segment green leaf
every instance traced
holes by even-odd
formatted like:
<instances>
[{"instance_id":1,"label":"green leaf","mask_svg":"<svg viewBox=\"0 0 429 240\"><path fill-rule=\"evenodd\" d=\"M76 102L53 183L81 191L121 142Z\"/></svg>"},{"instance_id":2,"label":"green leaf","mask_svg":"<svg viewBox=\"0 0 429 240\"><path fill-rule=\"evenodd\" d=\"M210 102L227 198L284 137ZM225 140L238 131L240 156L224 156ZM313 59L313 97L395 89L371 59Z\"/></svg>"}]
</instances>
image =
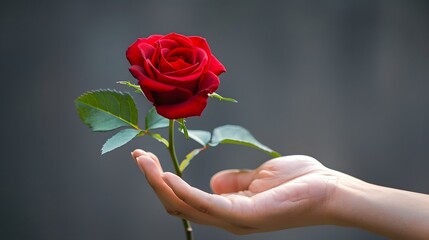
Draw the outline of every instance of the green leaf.
<instances>
[{"instance_id":1,"label":"green leaf","mask_svg":"<svg viewBox=\"0 0 429 240\"><path fill-rule=\"evenodd\" d=\"M130 141L138 135L141 131L135 129L129 128L120 131L106 141L102 148L101 153L102 154L106 153L119 147L125 144Z\"/></svg>"},{"instance_id":2,"label":"green leaf","mask_svg":"<svg viewBox=\"0 0 429 240\"><path fill-rule=\"evenodd\" d=\"M138 92L143 93L139 85L134 84L129 81L119 81L116 83L120 84L125 85L127 86L135 89L135 92Z\"/></svg>"},{"instance_id":3,"label":"green leaf","mask_svg":"<svg viewBox=\"0 0 429 240\"><path fill-rule=\"evenodd\" d=\"M230 102L237 103L238 101L232 98L229 98L223 97L220 95L214 92L215 93L209 94L209 97L216 98L219 100L224 101Z\"/></svg>"},{"instance_id":4,"label":"green leaf","mask_svg":"<svg viewBox=\"0 0 429 240\"><path fill-rule=\"evenodd\" d=\"M240 126L232 125L224 125L214 129L211 141L209 144L211 146L216 146L219 144L237 144L251 147L256 148L262 150L266 152L273 157L280 157L281 155L264 145L258 141L251 135L249 131L244 128Z\"/></svg>"},{"instance_id":5,"label":"green leaf","mask_svg":"<svg viewBox=\"0 0 429 240\"><path fill-rule=\"evenodd\" d=\"M159 134L157 133L148 133L151 137L162 143L168 148L169 146L169 142Z\"/></svg>"},{"instance_id":6,"label":"green leaf","mask_svg":"<svg viewBox=\"0 0 429 240\"><path fill-rule=\"evenodd\" d=\"M167 127L169 126L169 119L165 118L157 113L155 107L152 107L148 112L145 119L146 129L149 130Z\"/></svg>"},{"instance_id":7,"label":"green leaf","mask_svg":"<svg viewBox=\"0 0 429 240\"><path fill-rule=\"evenodd\" d=\"M181 119L177 119L176 121L180 124L179 131L181 131L185 136L187 140L189 137L188 130L185 124L185 120L183 118Z\"/></svg>"},{"instance_id":8,"label":"green leaf","mask_svg":"<svg viewBox=\"0 0 429 240\"><path fill-rule=\"evenodd\" d=\"M203 146L207 146L210 141L211 137L211 133L207 131L199 130L188 130L188 136L195 141Z\"/></svg>"},{"instance_id":9,"label":"green leaf","mask_svg":"<svg viewBox=\"0 0 429 240\"><path fill-rule=\"evenodd\" d=\"M180 163L179 168L182 173L188 165L189 165L191 160L198 154L202 151L206 149L208 147L205 147L201 148L195 149L188 154L186 156L184 160Z\"/></svg>"},{"instance_id":10,"label":"green leaf","mask_svg":"<svg viewBox=\"0 0 429 240\"><path fill-rule=\"evenodd\" d=\"M130 126L136 129L139 129L138 125L138 112L132 97L128 94L113 90L98 90L96 91L88 92L78 97L74 102L79 115L82 121L94 131L107 131L126 126Z\"/></svg>"}]
</instances>

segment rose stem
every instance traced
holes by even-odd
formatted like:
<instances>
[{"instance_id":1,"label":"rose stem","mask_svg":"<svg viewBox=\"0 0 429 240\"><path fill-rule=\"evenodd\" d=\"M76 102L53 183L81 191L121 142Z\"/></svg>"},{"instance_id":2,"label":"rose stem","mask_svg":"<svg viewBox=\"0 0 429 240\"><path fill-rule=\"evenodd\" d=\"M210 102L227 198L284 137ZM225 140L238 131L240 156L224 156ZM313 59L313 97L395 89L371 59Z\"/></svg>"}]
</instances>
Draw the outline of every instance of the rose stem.
<instances>
[{"instance_id":1,"label":"rose stem","mask_svg":"<svg viewBox=\"0 0 429 240\"><path fill-rule=\"evenodd\" d=\"M176 173L179 177L182 177L182 173L180 169L175 150L174 141L174 120L169 119L169 142L168 149L174 166ZM189 221L185 219L182 219L183 224L185 231L187 240L191 240L193 239L192 234L192 229L191 225Z\"/></svg>"}]
</instances>

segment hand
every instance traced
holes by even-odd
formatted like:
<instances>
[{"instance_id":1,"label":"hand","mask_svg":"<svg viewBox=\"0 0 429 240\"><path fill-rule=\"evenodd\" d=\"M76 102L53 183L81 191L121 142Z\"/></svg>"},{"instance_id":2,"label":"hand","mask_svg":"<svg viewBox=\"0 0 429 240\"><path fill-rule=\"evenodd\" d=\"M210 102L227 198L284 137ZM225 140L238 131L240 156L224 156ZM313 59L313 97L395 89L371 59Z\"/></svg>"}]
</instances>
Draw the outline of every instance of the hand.
<instances>
[{"instance_id":1,"label":"hand","mask_svg":"<svg viewBox=\"0 0 429 240\"><path fill-rule=\"evenodd\" d=\"M159 161L155 155L141 150L135 150L132 154L152 187L169 214L201 224L211 225L219 227L236 234L244 234L284 229L294 227L324 224L330 223L330 212L328 207L328 201L334 190L337 179L337 172L327 168L313 158L306 156L290 156L277 158L266 162L254 170L228 170L220 172L212 177L211 186L215 194L210 194L190 186L178 176L168 172L164 173Z\"/></svg>"}]
</instances>

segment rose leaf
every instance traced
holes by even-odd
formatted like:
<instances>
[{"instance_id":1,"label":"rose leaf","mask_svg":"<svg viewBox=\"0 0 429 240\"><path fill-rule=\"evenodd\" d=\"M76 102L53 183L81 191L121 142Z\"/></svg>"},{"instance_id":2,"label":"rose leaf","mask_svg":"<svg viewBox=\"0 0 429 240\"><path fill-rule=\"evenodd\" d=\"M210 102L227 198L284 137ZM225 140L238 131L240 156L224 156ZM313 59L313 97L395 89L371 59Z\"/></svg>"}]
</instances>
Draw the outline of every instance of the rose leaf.
<instances>
[{"instance_id":1,"label":"rose leaf","mask_svg":"<svg viewBox=\"0 0 429 240\"><path fill-rule=\"evenodd\" d=\"M191 160L198 154L202 151L206 149L208 147L202 147L204 148L199 148L195 149L188 154L186 156L184 160L180 163L179 168L182 173L188 165L189 165Z\"/></svg>"},{"instance_id":2,"label":"rose leaf","mask_svg":"<svg viewBox=\"0 0 429 240\"><path fill-rule=\"evenodd\" d=\"M203 146L207 146L210 141L211 137L211 133L207 131L199 130L189 130L188 128L188 135L190 139L192 139ZM183 131L180 132L184 133Z\"/></svg>"},{"instance_id":3,"label":"rose leaf","mask_svg":"<svg viewBox=\"0 0 429 240\"><path fill-rule=\"evenodd\" d=\"M169 142L159 134L157 133L148 133L151 137L158 141L162 143L168 148L169 146Z\"/></svg>"},{"instance_id":4,"label":"rose leaf","mask_svg":"<svg viewBox=\"0 0 429 240\"><path fill-rule=\"evenodd\" d=\"M141 133L141 130L131 129L133 128L126 128L128 129L123 129L107 140L103 146L101 150L101 154L103 154L122 146L133 139L134 138L140 133Z\"/></svg>"},{"instance_id":5,"label":"rose leaf","mask_svg":"<svg viewBox=\"0 0 429 240\"><path fill-rule=\"evenodd\" d=\"M132 97L128 94L113 90L106 89L108 90L99 90L88 92L78 97L74 102L79 115L82 121L94 131L109 131L121 127L130 126L139 131L138 122L138 112Z\"/></svg>"},{"instance_id":6,"label":"rose leaf","mask_svg":"<svg viewBox=\"0 0 429 240\"><path fill-rule=\"evenodd\" d=\"M281 155L275 151L264 145L258 141L252 136L248 130L240 126L232 125L226 125L215 128L213 131L213 134L209 145L213 147L219 144L237 144L252 147L263 151L267 153L273 157L280 157Z\"/></svg>"},{"instance_id":7,"label":"rose leaf","mask_svg":"<svg viewBox=\"0 0 429 240\"><path fill-rule=\"evenodd\" d=\"M148 112L145 119L145 124L146 130L150 130L155 129L167 127L169 126L169 119L165 118L158 114L154 106Z\"/></svg>"}]
</instances>

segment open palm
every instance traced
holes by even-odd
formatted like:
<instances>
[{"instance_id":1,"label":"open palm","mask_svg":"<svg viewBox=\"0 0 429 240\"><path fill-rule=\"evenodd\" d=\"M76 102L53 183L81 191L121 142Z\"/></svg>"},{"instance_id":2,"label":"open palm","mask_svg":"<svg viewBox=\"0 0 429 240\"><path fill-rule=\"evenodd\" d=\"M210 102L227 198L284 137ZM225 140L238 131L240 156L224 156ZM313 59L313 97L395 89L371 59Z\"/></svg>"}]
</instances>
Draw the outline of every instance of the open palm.
<instances>
[{"instance_id":1,"label":"open palm","mask_svg":"<svg viewBox=\"0 0 429 240\"><path fill-rule=\"evenodd\" d=\"M137 149L132 154L144 172L150 184L157 194L169 214L184 218L194 222L220 227L237 234L244 234L256 232L269 231L294 227L319 224L326 221L325 203L332 190L336 180L334 172L327 168L311 157L298 155L277 158L266 162L254 170L228 170L220 172L212 177L211 186L215 194L210 194L195 188L191 186L172 173L163 173L161 166L155 155Z\"/></svg>"}]
</instances>

